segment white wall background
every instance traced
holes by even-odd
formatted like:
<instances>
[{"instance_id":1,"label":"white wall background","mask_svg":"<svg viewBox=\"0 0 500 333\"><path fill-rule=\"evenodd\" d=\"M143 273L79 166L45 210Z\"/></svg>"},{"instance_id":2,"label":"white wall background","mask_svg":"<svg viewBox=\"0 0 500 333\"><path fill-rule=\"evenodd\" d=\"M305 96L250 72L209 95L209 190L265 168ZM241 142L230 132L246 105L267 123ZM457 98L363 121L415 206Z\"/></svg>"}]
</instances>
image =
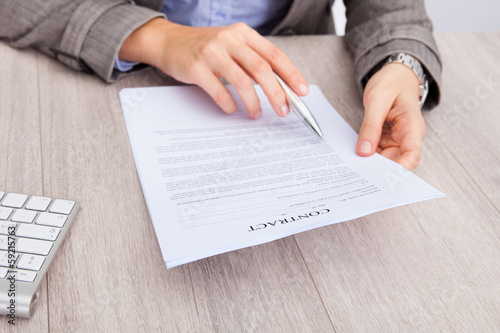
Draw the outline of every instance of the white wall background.
<instances>
[{"instance_id":1,"label":"white wall background","mask_svg":"<svg viewBox=\"0 0 500 333\"><path fill-rule=\"evenodd\" d=\"M427 12L434 25L434 32L438 33L443 32L464 32L487 31L500 31L500 0L425 0ZM344 35L345 29L345 8L342 0L336 0L333 7L335 19L335 26L338 35Z\"/></svg>"}]
</instances>

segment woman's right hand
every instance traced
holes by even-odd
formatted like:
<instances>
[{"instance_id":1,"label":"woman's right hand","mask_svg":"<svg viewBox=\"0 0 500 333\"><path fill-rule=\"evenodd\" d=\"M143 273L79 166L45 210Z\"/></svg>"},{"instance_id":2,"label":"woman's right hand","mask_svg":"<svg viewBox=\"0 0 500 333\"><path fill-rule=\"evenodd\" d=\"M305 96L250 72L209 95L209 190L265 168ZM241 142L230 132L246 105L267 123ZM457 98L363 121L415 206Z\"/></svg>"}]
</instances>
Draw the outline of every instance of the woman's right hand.
<instances>
[{"instance_id":1,"label":"woman's right hand","mask_svg":"<svg viewBox=\"0 0 500 333\"><path fill-rule=\"evenodd\" d=\"M234 87L244 104L251 118L256 119L261 116L261 107L253 84L252 79L261 86L278 116L286 116L289 112L285 94L274 75L276 71L298 95L303 96L309 92L308 85L300 72L283 52L254 30L242 23L219 27L192 27L180 25L161 18L155 18L137 29L126 39L119 52L119 59L127 61L142 62L156 67L179 81L198 85L208 93L224 112L231 113L236 110L236 102L220 80L221 76Z\"/></svg>"}]
</instances>

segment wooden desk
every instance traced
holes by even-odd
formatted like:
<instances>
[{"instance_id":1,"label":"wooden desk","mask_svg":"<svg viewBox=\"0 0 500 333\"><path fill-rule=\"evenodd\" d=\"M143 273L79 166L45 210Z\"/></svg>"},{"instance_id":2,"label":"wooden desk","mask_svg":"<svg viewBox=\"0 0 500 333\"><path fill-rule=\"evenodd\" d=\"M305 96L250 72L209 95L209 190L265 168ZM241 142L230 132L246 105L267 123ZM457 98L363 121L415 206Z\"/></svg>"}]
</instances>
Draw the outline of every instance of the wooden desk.
<instances>
[{"instance_id":1,"label":"wooden desk","mask_svg":"<svg viewBox=\"0 0 500 333\"><path fill-rule=\"evenodd\" d=\"M498 332L500 325L500 107L500 69L499 65L500 33L436 35L444 63L442 102L439 107L425 115L427 125L422 162L415 172L447 195L443 198L393 209L348 222L325 227L266 244L221 255L167 270L164 264L148 214L137 175L117 94L122 87L172 84L170 80L150 72L131 77L113 85L105 84L97 78L72 71L53 60L29 50L19 51L0 43L0 189L71 198L81 201L82 208L43 285L41 301L32 320L19 319L17 327L11 327L1 318L1 328L18 332L387 332L423 331ZM344 50L341 38L333 36L273 38L273 42L286 51L311 83L319 85L332 104L355 129L359 129L363 114L361 100L353 79L352 61Z\"/></svg>"}]
</instances>

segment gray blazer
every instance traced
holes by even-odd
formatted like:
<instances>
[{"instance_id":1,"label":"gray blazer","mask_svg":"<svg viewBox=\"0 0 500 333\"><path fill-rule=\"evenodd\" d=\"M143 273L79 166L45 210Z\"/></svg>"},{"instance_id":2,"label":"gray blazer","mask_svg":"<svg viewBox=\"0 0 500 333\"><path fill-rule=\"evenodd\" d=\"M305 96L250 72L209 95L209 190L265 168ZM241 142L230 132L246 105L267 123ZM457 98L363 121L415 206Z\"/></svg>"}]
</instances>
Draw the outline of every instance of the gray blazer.
<instances>
[{"instance_id":1,"label":"gray blazer","mask_svg":"<svg viewBox=\"0 0 500 333\"><path fill-rule=\"evenodd\" d=\"M112 82L129 73L122 73L113 69L115 57L127 36L134 30L152 18L165 15L158 13L164 0L0 0L0 39L15 47L34 47L75 69L95 73L107 82ZM347 10L347 22L345 40L348 49L354 58L355 70L355 77L361 91L366 78L373 69L390 54L396 52L407 52L420 59L426 69L431 81L427 106L435 105L439 99L439 91L441 68L438 50L432 35L432 25L425 12L423 0L344 0ZM286 16L280 24L272 31L272 35L316 34L330 34L334 32L332 13L333 0L294 0Z\"/></svg>"}]
</instances>

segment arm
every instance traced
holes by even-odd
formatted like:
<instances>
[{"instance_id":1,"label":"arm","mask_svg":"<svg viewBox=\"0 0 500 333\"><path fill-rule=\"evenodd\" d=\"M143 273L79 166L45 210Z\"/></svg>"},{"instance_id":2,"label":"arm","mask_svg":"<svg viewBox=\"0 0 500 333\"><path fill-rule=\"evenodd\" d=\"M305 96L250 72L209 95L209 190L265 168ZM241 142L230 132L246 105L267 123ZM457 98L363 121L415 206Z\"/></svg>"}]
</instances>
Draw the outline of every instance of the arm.
<instances>
[{"instance_id":1,"label":"arm","mask_svg":"<svg viewBox=\"0 0 500 333\"><path fill-rule=\"evenodd\" d=\"M14 1L0 0L0 39L15 47L33 47L73 68L95 73L108 82L115 81L119 76L125 74L113 70L114 59L121 45L127 36L137 28L153 18L163 15L151 8L134 5L125 0L103 0L99 1L77 0L20 0Z\"/></svg>"},{"instance_id":2,"label":"arm","mask_svg":"<svg viewBox=\"0 0 500 333\"><path fill-rule=\"evenodd\" d=\"M439 87L440 83L441 65L437 48L432 35L432 25L426 14L422 0L345 0L347 11L346 43L354 58L356 82L363 93L363 102L365 109L365 116L361 127L357 149L359 156L370 156L376 151L412 170L419 164L421 148L425 126L418 103L418 79L410 69L400 64L390 64L374 71L393 52L407 52L420 60L426 70L430 85L426 107L432 107L438 103L440 94Z\"/></svg>"},{"instance_id":3,"label":"arm","mask_svg":"<svg viewBox=\"0 0 500 333\"><path fill-rule=\"evenodd\" d=\"M181 26L157 17L164 17L156 11L161 7L162 0L136 0L140 4L154 4L159 8L137 6L126 0L104 0L100 1L80 0L48 0L21 0L14 2L7 0L0 0L0 18L3 23L0 29L0 38L15 47L34 47L76 69L95 73L105 80L111 82L126 74L112 68L119 50L121 59L153 65L180 81L197 84L207 91L223 110L229 113L235 110L236 104L227 90L218 79L222 76L235 87L252 118L258 118L261 114L259 102L251 79L260 83L277 114L283 116L289 112L284 93L274 75L275 70L300 95L307 94L308 88L304 78L282 51L244 24L238 24L227 27L197 28Z\"/></svg>"}]
</instances>

